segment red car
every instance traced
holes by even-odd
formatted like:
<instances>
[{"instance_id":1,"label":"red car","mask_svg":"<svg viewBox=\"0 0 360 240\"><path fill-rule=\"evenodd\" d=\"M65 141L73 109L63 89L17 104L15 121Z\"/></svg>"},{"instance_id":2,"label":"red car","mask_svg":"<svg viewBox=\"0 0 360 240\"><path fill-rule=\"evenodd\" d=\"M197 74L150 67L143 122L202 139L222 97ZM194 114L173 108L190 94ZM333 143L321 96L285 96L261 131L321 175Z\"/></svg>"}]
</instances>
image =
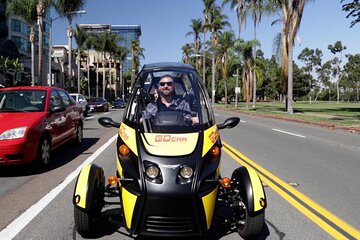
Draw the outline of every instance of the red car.
<instances>
[{"instance_id":1,"label":"red car","mask_svg":"<svg viewBox=\"0 0 360 240\"><path fill-rule=\"evenodd\" d=\"M79 144L83 141L83 114L82 109L66 91L55 87L41 86L25 86L0 89L0 165L20 164L36 160L42 165L48 165L50 161L51 151L65 143L72 140Z\"/></svg>"}]
</instances>

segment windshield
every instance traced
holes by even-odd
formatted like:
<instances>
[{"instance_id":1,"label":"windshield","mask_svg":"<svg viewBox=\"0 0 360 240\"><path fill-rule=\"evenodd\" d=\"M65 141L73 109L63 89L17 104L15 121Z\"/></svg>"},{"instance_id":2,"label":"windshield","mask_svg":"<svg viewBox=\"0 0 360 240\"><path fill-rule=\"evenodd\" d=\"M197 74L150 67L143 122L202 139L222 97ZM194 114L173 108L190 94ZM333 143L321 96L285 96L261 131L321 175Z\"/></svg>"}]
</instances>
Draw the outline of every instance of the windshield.
<instances>
[{"instance_id":1,"label":"windshield","mask_svg":"<svg viewBox=\"0 0 360 240\"><path fill-rule=\"evenodd\" d=\"M126 113L125 120L138 124L145 132L195 132L205 124L210 124L213 120L213 116L207 94L200 79L195 71L185 70L160 70L156 71L147 71L140 73L132 93Z\"/></svg>"},{"instance_id":2,"label":"windshield","mask_svg":"<svg viewBox=\"0 0 360 240\"><path fill-rule=\"evenodd\" d=\"M42 90L15 90L7 91L9 90L0 91L0 112L40 112L44 111L45 107L46 91Z\"/></svg>"},{"instance_id":3,"label":"windshield","mask_svg":"<svg viewBox=\"0 0 360 240\"><path fill-rule=\"evenodd\" d=\"M92 98L91 97L90 102L103 102L104 100L104 98Z\"/></svg>"}]
</instances>

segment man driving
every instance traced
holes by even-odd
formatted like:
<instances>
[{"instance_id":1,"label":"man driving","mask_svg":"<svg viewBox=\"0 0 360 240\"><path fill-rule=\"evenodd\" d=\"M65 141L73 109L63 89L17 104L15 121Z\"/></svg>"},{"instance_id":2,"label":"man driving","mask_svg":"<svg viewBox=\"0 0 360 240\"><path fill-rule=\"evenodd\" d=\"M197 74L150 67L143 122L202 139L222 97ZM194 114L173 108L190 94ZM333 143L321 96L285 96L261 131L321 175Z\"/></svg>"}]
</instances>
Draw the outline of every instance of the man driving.
<instances>
[{"instance_id":1,"label":"man driving","mask_svg":"<svg viewBox=\"0 0 360 240\"><path fill-rule=\"evenodd\" d=\"M191 122L192 125L200 123L197 116L192 116L191 111L189 104L186 100L179 98L174 98L175 92L175 86L174 79L169 75L165 75L160 78L157 87L158 87L158 91L159 96L156 101L148 104L146 110L144 114L144 118L147 119L155 117L155 116L158 111L169 110L182 111L185 120Z\"/></svg>"}]
</instances>

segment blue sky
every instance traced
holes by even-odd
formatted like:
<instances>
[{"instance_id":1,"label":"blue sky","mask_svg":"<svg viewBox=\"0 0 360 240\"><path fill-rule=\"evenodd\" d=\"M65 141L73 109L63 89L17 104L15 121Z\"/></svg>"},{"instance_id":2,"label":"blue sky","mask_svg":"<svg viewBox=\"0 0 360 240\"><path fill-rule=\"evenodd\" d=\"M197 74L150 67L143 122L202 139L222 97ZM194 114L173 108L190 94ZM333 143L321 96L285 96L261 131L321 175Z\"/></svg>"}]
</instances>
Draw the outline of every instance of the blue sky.
<instances>
[{"instance_id":1,"label":"blue sky","mask_svg":"<svg viewBox=\"0 0 360 240\"><path fill-rule=\"evenodd\" d=\"M202 18L203 0L88 0L84 8L88 13L75 18L74 23L125 24L141 24L142 34L140 38L142 47L145 48L143 64L147 63L167 61L181 61L182 57L181 47L186 43L194 42L192 36L185 37L186 33L191 31L190 24L192 19ZM313 49L317 48L322 49L325 61L333 56L327 48L328 44L333 44L339 40L348 48L343 52L353 54L360 53L360 24L350 28L351 19L346 19L346 13L341 10L340 0L313 0L306 5L300 29L298 35L301 40L301 45L296 41L294 52L294 58L297 62L297 55L306 47ZM257 31L257 37L261 44L261 48L268 59L272 54L274 36L281 30L281 24L271 26L272 21L279 18L279 16L263 16ZM53 44L67 45L66 31L67 20L59 19L53 22ZM229 15L229 20L236 35L238 29L235 11L231 10L229 5L225 5L223 13ZM246 40L251 40L253 36L252 18L249 18L245 29L242 30L241 37ZM52 18L58 17L57 13L52 12ZM222 0L218 0L216 4L221 4Z\"/></svg>"}]
</instances>

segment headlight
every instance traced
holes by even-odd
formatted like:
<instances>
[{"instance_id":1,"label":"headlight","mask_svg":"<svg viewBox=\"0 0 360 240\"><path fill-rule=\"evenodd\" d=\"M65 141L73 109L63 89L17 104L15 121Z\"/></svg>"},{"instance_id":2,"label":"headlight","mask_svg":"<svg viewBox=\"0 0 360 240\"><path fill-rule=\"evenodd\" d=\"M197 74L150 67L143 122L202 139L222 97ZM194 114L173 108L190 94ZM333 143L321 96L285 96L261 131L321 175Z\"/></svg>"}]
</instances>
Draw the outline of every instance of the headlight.
<instances>
[{"instance_id":1,"label":"headlight","mask_svg":"<svg viewBox=\"0 0 360 240\"><path fill-rule=\"evenodd\" d=\"M181 177L185 179L188 179L192 177L193 173L193 169L191 167L185 166L181 168L180 173Z\"/></svg>"},{"instance_id":2,"label":"headlight","mask_svg":"<svg viewBox=\"0 0 360 240\"><path fill-rule=\"evenodd\" d=\"M4 132L0 135L0 140L7 140L20 138L24 137L27 127L19 127L21 128L16 128L8 130Z\"/></svg>"},{"instance_id":3,"label":"headlight","mask_svg":"<svg viewBox=\"0 0 360 240\"><path fill-rule=\"evenodd\" d=\"M154 179L159 175L159 169L158 167L154 165L151 165L147 167L146 170L146 174L149 178Z\"/></svg>"}]
</instances>

